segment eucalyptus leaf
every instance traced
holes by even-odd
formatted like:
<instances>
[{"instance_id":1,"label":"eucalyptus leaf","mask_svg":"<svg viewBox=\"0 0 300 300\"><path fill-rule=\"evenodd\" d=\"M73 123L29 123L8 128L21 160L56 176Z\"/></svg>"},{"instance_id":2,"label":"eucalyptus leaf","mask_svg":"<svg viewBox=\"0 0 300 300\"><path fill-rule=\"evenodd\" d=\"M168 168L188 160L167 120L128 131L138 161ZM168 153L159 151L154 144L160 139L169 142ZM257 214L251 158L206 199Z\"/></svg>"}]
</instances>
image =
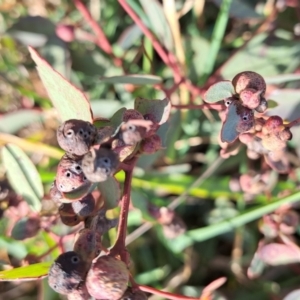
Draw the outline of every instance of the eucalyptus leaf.
<instances>
[{"instance_id":1,"label":"eucalyptus leaf","mask_svg":"<svg viewBox=\"0 0 300 300\"><path fill-rule=\"evenodd\" d=\"M38 171L33 163L25 153L22 149L15 145L11 144L8 144L2 148L2 157L3 161L6 171L8 179L13 189L25 199L33 210L38 211L41 209L41 199L43 198L44 194L43 186Z\"/></svg>"},{"instance_id":2,"label":"eucalyptus leaf","mask_svg":"<svg viewBox=\"0 0 300 300\"><path fill-rule=\"evenodd\" d=\"M10 270L1 271L0 274L0 281L26 281L40 279L46 277L48 273L50 267L52 263L50 262L42 262L44 263L39 263L12 269Z\"/></svg>"},{"instance_id":3,"label":"eucalyptus leaf","mask_svg":"<svg viewBox=\"0 0 300 300\"><path fill-rule=\"evenodd\" d=\"M101 197L104 201L106 209L112 209L118 206L119 202L121 198L121 193L120 186L117 180L113 177L109 177L106 181L98 183L98 188L101 194Z\"/></svg>"},{"instance_id":4,"label":"eucalyptus leaf","mask_svg":"<svg viewBox=\"0 0 300 300\"><path fill-rule=\"evenodd\" d=\"M204 101L208 103L214 103L225 99L231 97L235 94L234 88L231 82L232 81L220 81L210 86L204 95Z\"/></svg>"},{"instance_id":5,"label":"eucalyptus leaf","mask_svg":"<svg viewBox=\"0 0 300 300\"><path fill-rule=\"evenodd\" d=\"M140 98L136 98L135 101L134 105L134 109L138 110L140 112L144 115L147 114L151 114L154 118L154 122L155 122L161 125L167 121L169 117L171 109L171 105L170 100L166 98L162 100L152 100Z\"/></svg>"},{"instance_id":6,"label":"eucalyptus leaf","mask_svg":"<svg viewBox=\"0 0 300 300\"><path fill-rule=\"evenodd\" d=\"M60 74L51 67L48 62L41 57L33 48L29 47L29 51L33 60L36 63L38 72L45 87L52 102L54 106L57 110L61 121L65 121L71 119L78 119L86 121L92 122L92 116L90 104L86 97L82 91L78 89L69 82Z\"/></svg>"},{"instance_id":7,"label":"eucalyptus leaf","mask_svg":"<svg viewBox=\"0 0 300 300\"><path fill-rule=\"evenodd\" d=\"M130 75L117 76L107 77L101 77L100 79L102 82L116 84L125 84L144 85L148 85L146 84L152 85L157 84L162 82L162 78L158 76L152 75L145 75L134 74Z\"/></svg>"}]
</instances>

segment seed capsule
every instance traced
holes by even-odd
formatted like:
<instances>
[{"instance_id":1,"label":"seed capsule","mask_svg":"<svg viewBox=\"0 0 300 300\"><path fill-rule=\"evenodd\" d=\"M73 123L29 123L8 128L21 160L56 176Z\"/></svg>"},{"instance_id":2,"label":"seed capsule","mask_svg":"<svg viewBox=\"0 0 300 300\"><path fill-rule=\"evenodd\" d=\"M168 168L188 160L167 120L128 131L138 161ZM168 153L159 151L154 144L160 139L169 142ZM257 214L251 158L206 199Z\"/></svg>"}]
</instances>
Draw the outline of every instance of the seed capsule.
<instances>
[{"instance_id":1,"label":"seed capsule","mask_svg":"<svg viewBox=\"0 0 300 300\"><path fill-rule=\"evenodd\" d=\"M116 170L118 166L119 161L117 156L112 150L101 148L97 150L93 149L85 155L82 161L82 168L84 173L88 180L92 182L99 182L107 180L107 178L113 175Z\"/></svg>"},{"instance_id":2,"label":"seed capsule","mask_svg":"<svg viewBox=\"0 0 300 300\"><path fill-rule=\"evenodd\" d=\"M74 119L70 119L62 124L57 131L57 139L59 144L62 149L71 154L78 156L82 156L88 152L95 139L96 135L96 129L91 123L81 120Z\"/></svg>"},{"instance_id":3,"label":"seed capsule","mask_svg":"<svg viewBox=\"0 0 300 300\"><path fill-rule=\"evenodd\" d=\"M56 182L56 186L59 191L62 192L69 192L81 186L87 180L82 170L81 165L81 159L79 158L75 158L68 156L70 155L65 154L62 158L57 168Z\"/></svg>"},{"instance_id":4,"label":"seed capsule","mask_svg":"<svg viewBox=\"0 0 300 300\"><path fill-rule=\"evenodd\" d=\"M71 204L73 209L74 213L81 217L85 217L90 216L93 212L95 208L95 201L91 193L89 194L88 194L80 200L72 202Z\"/></svg>"},{"instance_id":5,"label":"seed capsule","mask_svg":"<svg viewBox=\"0 0 300 300\"><path fill-rule=\"evenodd\" d=\"M60 294L65 294L71 293L76 290L79 284L84 280L86 272L86 265L77 254L73 251L69 251L61 254L53 263L49 270L48 276L48 280L50 287Z\"/></svg>"},{"instance_id":6,"label":"seed capsule","mask_svg":"<svg viewBox=\"0 0 300 300\"><path fill-rule=\"evenodd\" d=\"M102 256L95 259L87 275L86 280L86 286L89 294L97 299L104 299L117 300L121 298L127 288L127 284L129 279L129 273L125 264L121 261L113 257L109 256Z\"/></svg>"}]
</instances>

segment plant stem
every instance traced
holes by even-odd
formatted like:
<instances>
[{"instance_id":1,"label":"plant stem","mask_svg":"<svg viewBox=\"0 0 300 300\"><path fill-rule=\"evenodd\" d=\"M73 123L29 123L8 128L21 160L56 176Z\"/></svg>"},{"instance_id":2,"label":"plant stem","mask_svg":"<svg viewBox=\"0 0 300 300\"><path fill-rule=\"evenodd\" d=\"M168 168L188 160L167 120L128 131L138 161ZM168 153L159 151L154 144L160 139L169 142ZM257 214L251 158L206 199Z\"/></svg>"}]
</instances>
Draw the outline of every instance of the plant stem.
<instances>
[{"instance_id":1,"label":"plant stem","mask_svg":"<svg viewBox=\"0 0 300 300\"><path fill-rule=\"evenodd\" d=\"M81 1L82 0L74 0L74 3L77 9L81 14L85 20L90 26L94 32L97 38L95 41L95 44L106 53L112 57L116 66L121 66L122 64L122 60L114 55L112 46L107 38L99 24L94 20L89 11L86 7Z\"/></svg>"},{"instance_id":2,"label":"plant stem","mask_svg":"<svg viewBox=\"0 0 300 300\"><path fill-rule=\"evenodd\" d=\"M127 2L126 0L118 0L120 4L127 13L141 30L144 34L151 42L154 48L164 63L172 69L174 73L174 77L175 81L179 81L181 78L180 69L176 63L176 57L174 60L174 55L167 53L159 42L154 35L145 25L139 17L133 10Z\"/></svg>"},{"instance_id":3,"label":"plant stem","mask_svg":"<svg viewBox=\"0 0 300 300\"><path fill-rule=\"evenodd\" d=\"M182 109L213 109L218 111L222 111L223 110L226 108L224 104L214 104L204 103L206 104L196 105L191 104L185 105L172 105L173 108Z\"/></svg>"},{"instance_id":4,"label":"plant stem","mask_svg":"<svg viewBox=\"0 0 300 300\"><path fill-rule=\"evenodd\" d=\"M155 288L143 285L138 285L139 289L145 292L157 295L162 297L166 299L175 300L192 300L199 299L200 298L188 297L181 295L174 294L167 292L155 289Z\"/></svg>"},{"instance_id":5,"label":"plant stem","mask_svg":"<svg viewBox=\"0 0 300 300\"><path fill-rule=\"evenodd\" d=\"M286 127L290 128L294 126L300 125L300 118L299 118L295 120L286 125Z\"/></svg>"},{"instance_id":6,"label":"plant stem","mask_svg":"<svg viewBox=\"0 0 300 300\"><path fill-rule=\"evenodd\" d=\"M110 252L110 254L115 255L120 255L120 259L128 265L129 263L129 255L126 249L125 242L126 238L127 226L127 221L129 209L130 202L131 184L133 175L133 171L135 163L137 159L136 157L132 159L130 166L131 167L124 171L125 173L125 177L123 193L121 204L120 220L118 228L117 239L113 247Z\"/></svg>"}]
</instances>

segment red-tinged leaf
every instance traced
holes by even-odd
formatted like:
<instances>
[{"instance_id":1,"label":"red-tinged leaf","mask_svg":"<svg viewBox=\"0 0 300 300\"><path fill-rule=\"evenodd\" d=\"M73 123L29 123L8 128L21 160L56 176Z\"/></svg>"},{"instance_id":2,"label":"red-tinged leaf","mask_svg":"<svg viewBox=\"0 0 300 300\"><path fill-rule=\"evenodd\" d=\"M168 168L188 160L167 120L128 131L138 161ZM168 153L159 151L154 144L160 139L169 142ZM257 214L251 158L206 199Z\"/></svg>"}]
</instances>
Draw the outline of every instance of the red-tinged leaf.
<instances>
[{"instance_id":1,"label":"red-tinged leaf","mask_svg":"<svg viewBox=\"0 0 300 300\"><path fill-rule=\"evenodd\" d=\"M162 100L151 100L140 98L135 98L134 108L144 115L149 114L153 115L154 119L152 120L160 125L164 123L168 120L170 113L171 109L171 105L170 100L166 98Z\"/></svg>"},{"instance_id":2,"label":"red-tinged leaf","mask_svg":"<svg viewBox=\"0 0 300 300\"><path fill-rule=\"evenodd\" d=\"M40 279L46 277L48 273L48 271L52 263L50 262L43 262L45 263L40 263L34 264L27 266L16 268L9 270L1 271L0 274L0 281L26 281Z\"/></svg>"},{"instance_id":3,"label":"red-tinged leaf","mask_svg":"<svg viewBox=\"0 0 300 300\"><path fill-rule=\"evenodd\" d=\"M52 102L54 107L57 109L61 121L65 121L71 119L80 119L86 121L92 122L93 120L90 104L83 92L74 86L69 82L60 74L51 67L48 62L41 57L33 48L29 47L29 51L33 60L36 63L38 72Z\"/></svg>"},{"instance_id":4,"label":"red-tinged leaf","mask_svg":"<svg viewBox=\"0 0 300 300\"><path fill-rule=\"evenodd\" d=\"M296 263L300 262L300 250L296 245L290 244L290 245L275 243L271 243L261 247L258 252L258 254L261 260L267 264L270 265L274 266L286 264Z\"/></svg>"},{"instance_id":5,"label":"red-tinged leaf","mask_svg":"<svg viewBox=\"0 0 300 300\"><path fill-rule=\"evenodd\" d=\"M222 81L218 82L209 87L209 88L204 95L204 101L208 103L214 103L225 99L231 97L235 94L234 88L231 82L232 81Z\"/></svg>"},{"instance_id":6,"label":"red-tinged leaf","mask_svg":"<svg viewBox=\"0 0 300 300\"><path fill-rule=\"evenodd\" d=\"M299 300L300 298L300 289L296 289L298 290L295 290L286 295L283 299L284 300Z\"/></svg>"}]
</instances>

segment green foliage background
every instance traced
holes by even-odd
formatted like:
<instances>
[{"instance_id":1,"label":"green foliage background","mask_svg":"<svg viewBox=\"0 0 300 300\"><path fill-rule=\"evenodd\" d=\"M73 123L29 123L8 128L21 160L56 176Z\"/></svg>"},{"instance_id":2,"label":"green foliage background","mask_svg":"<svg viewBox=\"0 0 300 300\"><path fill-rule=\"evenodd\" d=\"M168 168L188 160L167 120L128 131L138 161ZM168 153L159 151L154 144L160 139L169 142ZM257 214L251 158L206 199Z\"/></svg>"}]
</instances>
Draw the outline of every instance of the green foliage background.
<instances>
[{"instance_id":1,"label":"green foliage background","mask_svg":"<svg viewBox=\"0 0 300 300\"><path fill-rule=\"evenodd\" d=\"M298 269L291 270L289 266L267 270L259 280L250 281L244 276L262 235L258 232L257 219L286 203L297 202L300 196L296 195L270 204L283 191L296 192L299 179L300 128L294 128L294 137L289 146L290 159L293 165L294 176L278 176L274 173L275 185L269 195L258 195L248 204L241 192L232 192L229 187L229 180L238 174L247 172L251 166L242 147L237 155L223 161L219 157L218 137L221 127L219 116L213 111L190 110L181 112L174 109L164 143L165 148L154 155L140 157L133 185L133 208L129 215L128 234L132 233L146 221L152 220L145 208L149 202L158 206L168 206L175 198L179 205L176 210L187 225L187 233L173 241L164 237L161 226L156 225L140 236L131 239L128 248L132 258L132 272L138 283L197 297L203 287L215 279L225 276L229 279L215 299L281 299L286 292L299 286ZM94 0L85 2L111 44L115 57L122 57L122 66L116 66L113 59L88 39L94 33L70 0L44 1L0 1L0 26L2 34L0 40L0 145L15 143L27 153L38 169L46 195L55 175L56 166L62 153L58 148L55 133L58 123L50 101L41 84L27 49L29 44L39 51L55 69L87 94L95 117L108 118L121 107L132 108L135 97L161 99L166 96L158 84L170 89L174 82L174 75L156 53L151 42L116 1ZM299 66L300 62L299 25L299 8L290 6L280 10L279 4L272 9L272 1L241 0L189 1L174 1L177 11L183 12L179 19L181 40L184 51L183 69L191 82L204 90L213 82L222 78L230 81L237 72L252 70L264 76L269 87L268 96L279 105L270 110L270 114L278 114L289 122L300 117ZM0 221L0 259L4 270L8 265L19 266L26 255L41 255L55 244L50 234L42 230L36 237L20 242L6 236L9 221L5 211L9 204L4 196L0 203L2 217ZM126 0L167 51L177 53L178 47L160 1ZM61 299L49 288L45 279L37 282L13 283L0 283L0 299ZM57 24L74 25L76 34L73 41L67 43L57 36ZM172 104L185 104L192 100L184 88L180 88L171 98ZM112 244L117 234L114 229L104 238L107 245ZM146 75L142 77L106 78L125 74ZM55 250L45 257L45 261L52 261L59 253ZM68 227L54 228L61 235L71 232ZM198 94L193 104L200 104L202 100ZM235 256L233 249L241 249L241 256ZM117 216L118 210L111 210L110 217ZM0 162L1 174L4 178L4 165ZM233 218L230 226L222 220ZM123 181L123 174L117 174L117 180ZM200 177L193 188L188 188ZM238 269L232 267L237 263Z\"/></svg>"}]
</instances>

